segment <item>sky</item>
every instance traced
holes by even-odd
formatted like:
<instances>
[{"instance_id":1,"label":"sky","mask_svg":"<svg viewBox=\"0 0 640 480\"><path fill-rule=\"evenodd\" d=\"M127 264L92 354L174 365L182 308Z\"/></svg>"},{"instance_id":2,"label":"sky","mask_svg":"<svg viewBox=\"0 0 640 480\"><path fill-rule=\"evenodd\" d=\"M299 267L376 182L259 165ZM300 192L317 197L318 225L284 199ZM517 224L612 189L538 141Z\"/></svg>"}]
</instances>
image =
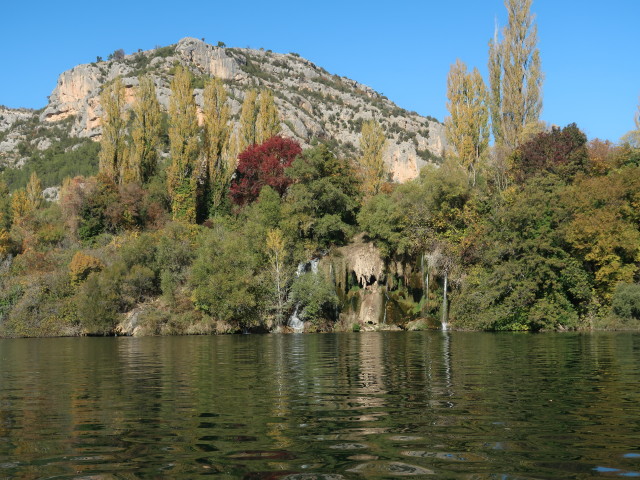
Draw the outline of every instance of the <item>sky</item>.
<instances>
[{"instance_id":1,"label":"sky","mask_svg":"<svg viewBox=\"0 0 640 480\"><path fill-rule=\"evenodd\" d=\"M496 26L505 26L507 15L503 0L397 0L393 1L329 0L310 2L283 0L278 2L198 0L186 2L120 0L104 2L32 0L7 2L2 8L2 25L0 32L0 104L10 107L44 108L60 73L78 64L91 62L121 48L127 53L173 44L183 37L205 38L208 43L224 42L229 47L265 48L282 53L295 52L334 74L345 76L374 88L402 107L443 121L446 115L446 79L450 67L459 57L470 69L477 66L487 80L488 43ZM533 0L532 11L535 15L543 70L545 74L542 121L561 127L574 122L590 137L616 141L633 127L640 94L640 65L638 27L640 0Z\"/></svg>"}]
</instances>

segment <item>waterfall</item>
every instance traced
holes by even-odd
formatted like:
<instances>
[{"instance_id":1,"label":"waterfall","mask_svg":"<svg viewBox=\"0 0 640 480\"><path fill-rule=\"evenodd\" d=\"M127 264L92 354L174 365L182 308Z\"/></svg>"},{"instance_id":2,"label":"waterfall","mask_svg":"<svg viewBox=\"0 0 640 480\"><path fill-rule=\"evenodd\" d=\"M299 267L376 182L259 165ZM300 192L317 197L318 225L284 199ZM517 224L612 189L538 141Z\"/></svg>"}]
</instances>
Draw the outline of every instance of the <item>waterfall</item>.
<instances>
[{"instance_id":1,"label":"waterfall","mask_svg":"<svg viewBox=\"0 0 640 480\"><path fill-rule=\"evenodd\" d=\"M300 333L304 331L304 322L300 319L298 315L299 307L300 306L296 305L294 312L291 316L288 322L288 326L292 328L296 333Z\"/></svg>"},{"instance_id":2,"label":"waterfall","mask_svg":"<svg viewBox=\"0 0 640 480\"><path fill-rule=\"evenodd\" d=\"M448 304L447 293L448 273L445 269L444 276L444 290L443 294L442 317L442 330L447 332L448 328Z\"/></svg>"},{"instance_id":3,"label":"waterfall","mask_svg":"<svg viewBox=\"0 0 640 480\"><path fill-rule=\"evenodd\" d=\"M387 321L387 310L389 298L387 287L385 284L385 291L384 296L385 298L383 307L384 309L383 321L383 325L386 325Z\"/></svg>"},{"instance_id":4,"label":"waterfall","mask_svg":"<svg viewBox=\"0 0 640 480\"><path fill-rule=\"evenodd\" d=\"M314 274L318 274L318 265L321 258L313 258L307 262L300 262L297 267L296 273L296 277L298 277L306 272L310 272ZM304 323L299 317L299 305L296 305L293 313L289 319L287 325L295 331L293 332L300 333L304 331Z\"/></svg>"}]
</instances>

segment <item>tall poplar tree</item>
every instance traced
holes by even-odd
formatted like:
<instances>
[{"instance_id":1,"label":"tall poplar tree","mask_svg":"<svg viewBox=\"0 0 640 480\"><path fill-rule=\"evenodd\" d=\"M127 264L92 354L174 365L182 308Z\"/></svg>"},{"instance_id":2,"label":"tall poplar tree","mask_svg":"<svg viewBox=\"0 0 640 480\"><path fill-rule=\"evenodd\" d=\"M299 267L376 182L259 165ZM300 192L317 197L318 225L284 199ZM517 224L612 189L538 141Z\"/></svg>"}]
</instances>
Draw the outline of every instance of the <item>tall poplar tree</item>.
<instances>
[{"instance_id":1,"label":"tall poplar tree","mask_svg":"<svg viewBox=\"0 0 640 480\"><path fill-rule=\"evenodd\" d=\"M117 77L113 82L104 88L100 96L100 101L103 112L101 118L102 130L102 134L100 142L101 148L99 155L99 171L104 174L116 183L119 183L121 170L125 164L127 147L126 138L126 122L124 117L125 95L125 88L120 77Z\"/></svg>"},{"instance_id":2,"label":"tall poplar tree","mask_svg":"<svg viewBox=\"0 0 640 480\"><path fill-rule=\"evenodd\" d=\"M148 76L142 76L139 80L139 87L136 93L133 109L134 114L132 130L132 149L128 163L131 177L134 181L147 182L156 171L158 159L158 148L160 143L161 125L161 112L153 80Z\"/></svg>"},{"instance_id":3,"label":"tall poplar tree","mask_svg":"<svg viewBox=\"0 0 640 480\"><path fill-rule=\"evenodd\" d=\"M228 189L235 164L231 165L228 158L230 133L229 120L230 114L228 105L226 104L227 94L222 83L219 79L215 79L205 84L204 95L204 106L203 110L204 122L203 146L206 163L208 209L210 215L220 208Z\"/></svg>"},{"instance_id":4,"label":"tall poplar tree","mask_svg":"<svg viewBox=\"0 0 640 480\"><path fill-rule=\"evenodd\" d=\"M8 187L4 181L0 179L0 230L9 230L11 223L11 218L12 214L11 207L11 199Z\"/></svg>"},{"instance_id":5,"label":"tall poplar tree","mask_svg":"<svg viewBox=\"0 0 640 480\"><path fill-rule=\"evenodd\" d=\"M257 132L256 130L259 106L257 102L258 92L254 89L246 91L240 115L239 144L239 151L242 152L248 147L257 143Z\"/></svg>"},{"instance_id":6,"label":"tall poplar tree","mask_svg":"<svg viewBox=\"0 0 640 480\"><path fill-rule=\"evenodd\" d=\"M383 152L386 142L386 138L383 130L380 124L374 120L369 120L363 123L361 131L360 146L362 154L358 162L359 166L360 174L362 178L362 188L364 196L370 196L375 195L379 192L385 176L386 171L383 159Z\"/></svg>"},{"instance_id":7,"label":"tall poplar tree","mask_svg":"<svg viewBox=\"0 0 640 480\"><path fill-rule=\"evenodd\" d=\"M184 68L178 67L171 83L171 94L169 108L169 134L171 163L167 173L167 180L173 218L183 220L192 223L196 222L197 180L197 160L199 153L197 110L191 85L191 74Z\"/></svg>"},{"instance_id":8,"label":"tall poplar tree","mask_svg":"<svg viewBox=\"0 0 640 480\"><path fill-rule=\"evenodd\" d=\"M489 135L487 99L487 90L481 75L475 67L472 73L468 73L466 65L458 59L455 64L451 66L447 82L447 108L450 114L445 120L445 128L448 142L453 145L461 162L467 169L471 175L475 184L477 165L488 146Z\"/></svg>"},{"instance_id":9,"label":"tall poplar tree","mask_svg":"<svg viewBox=\"0 0 640 480\"><path fill-rule=\"evenodd\" d=\"M634 117L635 126L635 130L632 130L626 133L621 139L622 142L627 142L632 146L636 148L640 148L640 102L637 107L637 111Z\"/></svg>"},{"instance_id":10,"label":"tall poplar tree","mask_svg":"<svg viewBox=\"0 0 640 480\"><path fill-rule=\"evenodd\" d=\"M272 137L276 135L280 132L280 121L279 114L272 91L264 88L260 93L258 114L256 132L256 143L260 144Z\"/></svg>"},{"instance_id":11,"label":"tall poplar tree","mask_svg":"<svg viewBox=\"0 0 640 480\"><path fill-rule=\"evenodd\" d=\"M26 187L26 191L27 209L30 213L34 211L41 207L43 203L43 199L42 192L43 190L41 181L38 176L34 170L31 175L28 183Z\"/></svg>"},{"instance_id":12,"label":"tall poplar tree","mask_svg":"<svg viewBox=\"0 0 640 480\"><path fill-rule=\"evenodd\" d=\"M542 106L542 90L543 77L539 51L537 47L537 28L533 22L534 18L530 11L532 0L505 0L505 5L508 11L508 23L503 32L503 41L499 41L497 32L490 44L489 53L489 72L491 97L490 106L494 137L497 144L513 149L525 140L524 133L538 124Z\"/></svg>"}]
</instances>

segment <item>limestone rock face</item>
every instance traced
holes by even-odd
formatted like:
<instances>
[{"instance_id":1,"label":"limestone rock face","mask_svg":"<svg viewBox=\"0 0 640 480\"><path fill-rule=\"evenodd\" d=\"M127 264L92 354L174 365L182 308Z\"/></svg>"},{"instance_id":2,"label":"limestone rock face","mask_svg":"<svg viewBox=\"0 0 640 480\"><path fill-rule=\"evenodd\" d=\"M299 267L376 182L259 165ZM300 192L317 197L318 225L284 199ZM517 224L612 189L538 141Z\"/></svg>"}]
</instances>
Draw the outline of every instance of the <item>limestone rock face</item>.
<instances>
[{"instance_id":1,"label":"limestone rock face","mask_svg":"<svg viewBox=\"0 0 640 480\"><path fill-rule=\"evenodd\" d=\"M183 38L177 45L176 52L185 64L192 65L203 73L208 75L226 80L240 80L246 76L235 59L226 55L225 48L215 47L195 38Z\"/></svg>"},{"instance_id":2,"label":"limestone rock face","mask_svg":"<svg viewBox=\"0 0 640 480\"><path fill-rule=\"evenodd\" d=\"M29 128L28 124L35 119L36 115L35 111L28 109L11 109L0 105L0 166L7 166L15 168L21 167L27 159L17 154L18 145L25 140Z\"/></svg>"},{"instance_id":3,"label":"limestone rock face","mask_svg":"<svg viewBox=\"0 0 640 480\"><path fill-rule=\"evenodd\" d=\"M62 120L71 116L89 116L94 112L88 112L93 108L89 101L91 97L99 96L99 90L102 84L103 75L97 66L89 65L80 65L60 75L56 87L50 97L49 104L45 109L41 115L41 120L49 122L54 122Z\"/></svg>"},{"instance_id":4,"label":"limestone rock face","mask_svg":"<svg viewBox=\"0 0 640 480\"><path fill-rule=\"evenodd\" d=\"M347 325L355 323L368 327L376 326L384 321L385 265L379 250L373 243L364 241L364 235L360 234L350 244L336 249L328 256L322 259L320 265L323 270L329 272L343 307L340 320Z\"/></svg>"}]
</instances>

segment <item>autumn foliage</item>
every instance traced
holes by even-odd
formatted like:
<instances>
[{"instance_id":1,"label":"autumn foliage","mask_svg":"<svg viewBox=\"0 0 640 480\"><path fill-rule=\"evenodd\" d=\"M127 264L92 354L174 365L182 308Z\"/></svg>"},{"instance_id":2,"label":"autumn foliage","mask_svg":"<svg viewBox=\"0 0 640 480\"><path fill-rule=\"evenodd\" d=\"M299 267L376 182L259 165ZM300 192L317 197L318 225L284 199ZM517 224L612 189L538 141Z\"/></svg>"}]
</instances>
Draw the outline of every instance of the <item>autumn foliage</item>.
<instances>
[{"instance_id":1,"label":"autumn foliage","mask_svg":"<svg viewBox=\"0 0 640 480\"><path fill-rule=\"evenodd\" d=\"M571 180L578 172L587 170L589 157L586 145L587 141L586 136L578 128L574 122L562 129L555 127L549 132L540 133L528 142L520 146L511 157L511 169L516 182L521 183L533 177L551 173L559 176L566 180Z\"/></svg>"},{"instance_id":2,"label":"autumn foliage","mask_svg":"<svg viewBox=\"0 0 640 480\"><path fill-rule=\"evenodd\" d=\"M233 202L237 205L244 205L257 199L262 188L267 185L271 187L282 196L292 181L285 174L285 170L302 151L301 147L296 141L278 136L274 136L259 145L252 145L240 154L235 177L232 182L230 189L230 195Z\"/></svg>"}]
</instances>

